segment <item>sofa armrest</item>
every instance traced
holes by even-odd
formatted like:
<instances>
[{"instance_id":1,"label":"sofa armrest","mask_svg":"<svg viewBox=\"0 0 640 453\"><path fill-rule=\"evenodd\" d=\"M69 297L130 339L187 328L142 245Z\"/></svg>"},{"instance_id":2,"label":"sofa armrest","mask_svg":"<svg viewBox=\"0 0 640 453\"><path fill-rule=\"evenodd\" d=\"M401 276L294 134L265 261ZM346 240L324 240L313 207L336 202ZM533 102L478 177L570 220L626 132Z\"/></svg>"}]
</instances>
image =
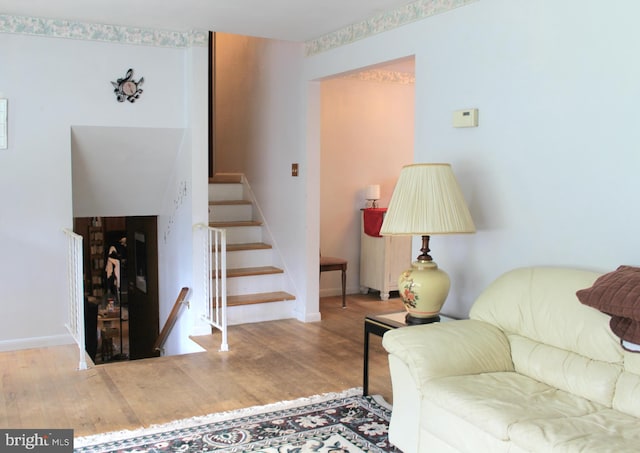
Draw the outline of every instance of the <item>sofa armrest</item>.
<instances>
[{"instance_id":1,"label":"sofa armrest","mask_svg":"<svg viewBox=\"0 0 640 453\"><path fill-rule=\"evenodd\" d=\"M406 364L418 388L431 379L448 376L477 374L489 372L514 371L508 338L500 329L486 322L475 320L458 320L417 326L413 326L387 331L383 337L383 345L389 354L393 355Z\"/></svg>"}]
</instances>

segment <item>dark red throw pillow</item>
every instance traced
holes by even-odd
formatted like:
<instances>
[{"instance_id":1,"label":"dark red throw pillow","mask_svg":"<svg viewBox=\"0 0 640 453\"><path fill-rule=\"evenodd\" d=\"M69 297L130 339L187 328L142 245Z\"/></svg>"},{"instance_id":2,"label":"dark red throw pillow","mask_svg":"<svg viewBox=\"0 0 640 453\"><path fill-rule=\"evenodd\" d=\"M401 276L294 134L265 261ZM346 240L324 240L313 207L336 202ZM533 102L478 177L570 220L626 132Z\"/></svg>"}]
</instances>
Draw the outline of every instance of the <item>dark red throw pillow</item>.
<instances>
[{"instance_id":1,"label":"dark red throw pillow","mask_svg":"<svg viewBox=\"0 0 640 453\"><path fill-rule=\"evenodd\" d=\"M576 294L580 302L612 316L610 326L613 332L622 339L633 343L640 344L640 268L631 266L622 265L612 272L605 274L598 278L590 288L578 290Z\"/></svg>"},{"instance_id":2,"label":"dark red throw pillow","mask_svg":"<svg viewBox=\"0 0 640 453\"><path fill-rule=\"evenodd\" d=\"M640 322L634 320L630 318L612 316L610 323L610 327L613 333L615 334L623 340L628 341L637 345L640 345Z\"/></svg>"}]
</instances>

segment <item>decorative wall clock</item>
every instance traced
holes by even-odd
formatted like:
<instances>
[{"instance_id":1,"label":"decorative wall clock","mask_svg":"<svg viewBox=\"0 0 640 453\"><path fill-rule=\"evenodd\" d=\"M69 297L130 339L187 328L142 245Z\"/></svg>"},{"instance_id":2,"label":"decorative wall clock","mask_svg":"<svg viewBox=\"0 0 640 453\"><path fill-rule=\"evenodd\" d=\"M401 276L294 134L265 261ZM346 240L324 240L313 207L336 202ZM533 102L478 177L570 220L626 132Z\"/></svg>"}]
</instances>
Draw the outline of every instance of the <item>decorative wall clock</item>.
<instances>
[{"instance_id":1,"label":"decorative wall clock","mask_svg":"<svg viewBox=\"0 0 640 453\"><path fill-rule=\"evenodd\" d=\"M111 82L114 88L114 92L118 102L123 102L126 100L132 103L135 102L143 91L140 87L144 81L144 77L142 77L136 82L133 78L133 69L129 69L124 78L118 78L116 82Z\"/></svg>"}]
</instances>

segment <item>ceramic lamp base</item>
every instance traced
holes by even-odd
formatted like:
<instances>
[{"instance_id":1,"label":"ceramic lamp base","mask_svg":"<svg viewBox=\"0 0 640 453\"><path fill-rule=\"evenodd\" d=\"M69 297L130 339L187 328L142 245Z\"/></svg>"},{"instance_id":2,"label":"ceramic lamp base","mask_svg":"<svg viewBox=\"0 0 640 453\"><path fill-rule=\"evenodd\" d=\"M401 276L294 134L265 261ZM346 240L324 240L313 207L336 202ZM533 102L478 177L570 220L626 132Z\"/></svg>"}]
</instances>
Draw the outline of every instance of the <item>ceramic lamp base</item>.
<instances>
[{"instance_id":1,"label":"ceramic lamp base","mask_svg":"<svg viewBox=\"0 0 640 453\"><path fill-rule=\"evenodd\" d=\"M433 318L438 317L441 309L447 297L450 287L450 280L447 273L438 268L437 264L432 261L416 261L412 263L412 268L403 272L398 281L398 286L399 292L408 313L407 322L411 324L425 323L434 322Z\"/></svg>"}]
</instances>

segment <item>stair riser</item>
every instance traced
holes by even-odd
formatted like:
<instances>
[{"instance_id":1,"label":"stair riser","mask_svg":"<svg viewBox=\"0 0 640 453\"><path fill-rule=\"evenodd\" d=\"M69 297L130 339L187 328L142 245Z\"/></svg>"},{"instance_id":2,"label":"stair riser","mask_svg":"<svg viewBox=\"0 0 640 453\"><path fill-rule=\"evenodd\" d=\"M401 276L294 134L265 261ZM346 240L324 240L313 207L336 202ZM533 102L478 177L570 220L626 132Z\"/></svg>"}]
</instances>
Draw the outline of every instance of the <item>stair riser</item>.
<instances>
[{"instance_id":1,"label":"stair riser","mask_svg":"<svg viewBox=\"0 0 640 453\"><path fill-rule=\"evenodd\" d=\"M294 318L295 301L276 302L241 306L232 307L228 307L227 315L228 325L235 325L284 319Z\"/></svg>"},{"instance_id":2,"label":"stair riser","mask_svg":"<svg viewBox=\"0 0 640 453\"><path fill-rule=\"evenodd\" d=\"M227 254L227 268L257 267L266 266L271 266L273 263L273 251L270 249L262 249L260 250L248 250L229 252Z\"/></svg>"},{"instance_id":3,"label":"stair riser","mask_svg":"<svg viewBox=\"0 0 640 453\"><path fill-rule=\"evenodd\" d=\"M281 291L284 286L283 274L271 274L267 275L263 275L227 278L227 295L237 295Z\"/></svg>"},{"instance_id":4,"label":"stair riser","mask_svg":"<svg viewBox=\"0 0 640 453\"><path fill-rule=\"evenodd\" d=\"M262 232L260 226L248 226L246 227L237 227L227 228L226 231L227 243L232 244L262 242Z\"/></svg>"},{"instance_id":5,"label":"stair riser","mask_svg":"<svg viewBox=\"0 0 640 453\"><path fill-rule=\"evenodd\" d=\"M245 205L215 205L209 206L209 221L212 222L237 221L252 221L253 209L251 204L247 204Z\"/></svg>"},{"instance_id":6,"label":"stair riser","mask_svg":"<svg viewBox=\"0 0 640 453\"><path fill-rule=\"evenodd\" d=\"M239 200L244 199L244 194L243 185L238 183L239 184L228 183L230 184L222 184L210 183L208 189L209 201L224 201Z\"/></svg>"}]
</instances>

